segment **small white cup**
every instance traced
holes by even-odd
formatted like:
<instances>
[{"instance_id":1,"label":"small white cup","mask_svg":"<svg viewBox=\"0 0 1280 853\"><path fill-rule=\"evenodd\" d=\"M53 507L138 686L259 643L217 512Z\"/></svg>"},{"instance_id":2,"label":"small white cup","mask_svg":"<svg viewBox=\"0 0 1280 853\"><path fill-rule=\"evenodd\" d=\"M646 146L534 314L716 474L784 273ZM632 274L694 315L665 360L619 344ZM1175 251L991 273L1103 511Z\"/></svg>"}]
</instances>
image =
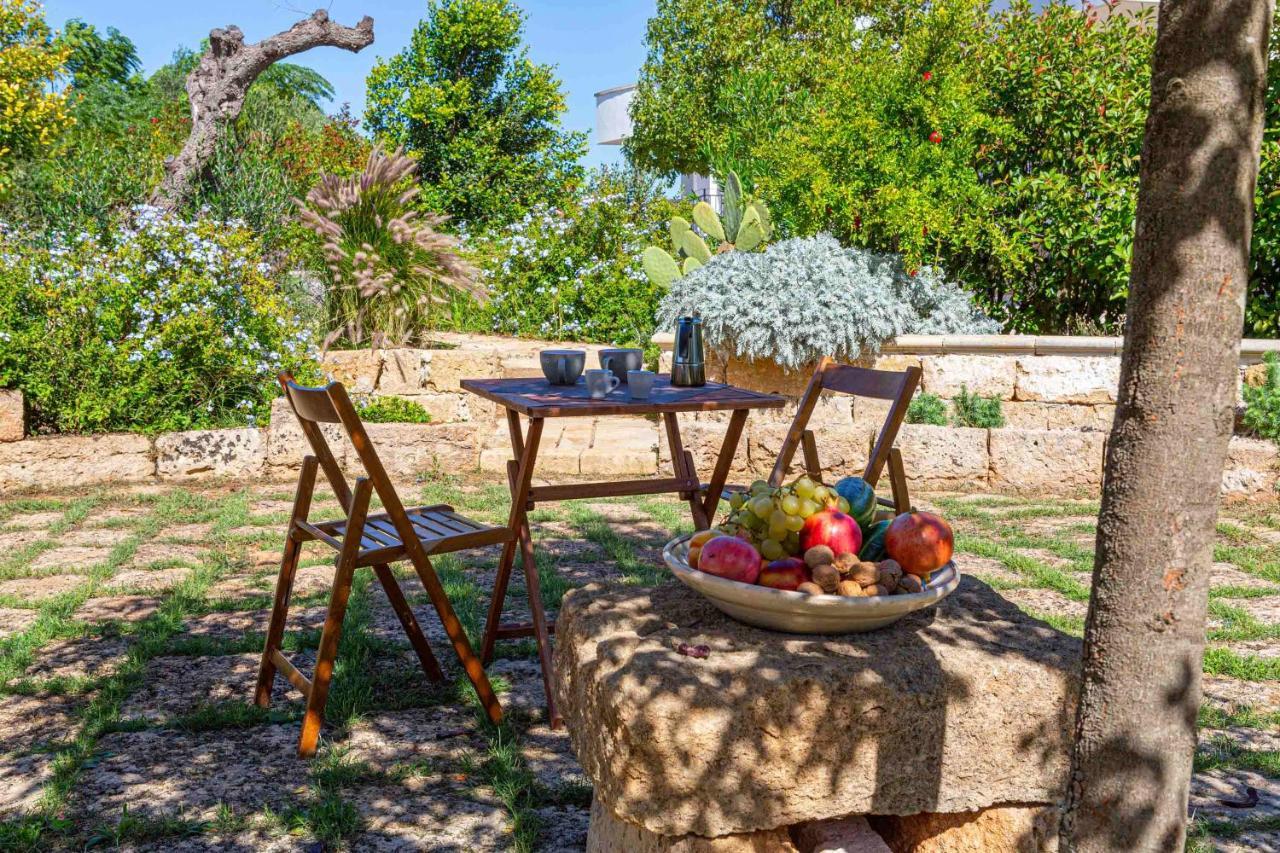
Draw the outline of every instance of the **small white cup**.
<instances>
[{"instance_id":1,"label":"small white cup","mask_svg":"<svg viewBox=\"0 0 1280 853\"><path fill-rule=\"evenodd\" d=\"M631 400L646 400L650 397L657 375L652 371L640 369L627 371L628 383L628 395Z\"/></svg>"},{"instance_id":2,"label":"small white cup","mask_svg":"<svg viewBox=\"0 0 1280 853\"><path fill-rule=\"evenodd\" d=\"M602 369L585 370L586 385L591 399L603 399L619 386L621 380L609 370Z\"/></svg>"}]
</instances>

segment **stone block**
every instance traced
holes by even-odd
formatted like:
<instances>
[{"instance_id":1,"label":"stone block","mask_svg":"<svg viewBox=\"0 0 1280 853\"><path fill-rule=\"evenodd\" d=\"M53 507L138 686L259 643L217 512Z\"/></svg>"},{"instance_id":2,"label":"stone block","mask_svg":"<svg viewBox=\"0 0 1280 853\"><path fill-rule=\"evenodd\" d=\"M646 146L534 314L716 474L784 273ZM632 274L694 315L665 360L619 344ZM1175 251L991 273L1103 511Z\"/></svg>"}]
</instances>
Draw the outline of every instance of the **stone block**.
<instances>
[{"instance_id":1,"label":"stone block","mask_svg":"<svg viewBox=\"0 0 1280 853\"><path fill-rule=\"evenodd\" d=\"M1106 433L1075 430L1027 430L1006 428L991 430L990 441L992 484L998 491L1019 494L1054 495L1070 494L1083 490L1097 490L1101 484Z\"/></svg>"},{"instance_id":2,"label":"stone block","mask_svg":"<svg viewBox=\"0 0 1280 853\"><path fill-rule=\"evenodd\" d=\"M320 366L325 373L344 385L350 394L371 394L378 386L380 373L382 368L382 357L379 350L329 350L321 360Z\"/></svg>"},{"instance_id":3,"label":"stone block","mask_svg":"<svg viewBox=\"0 0 1280 853\"><path fill-rule=\"evenodd\" d=\"M1114 417L1115 406L1111 404L1079 404L1012 401L1003 403L1002 410L1008 427L1028 429L1079 429L1109 433Z\"/></svg>"},{"instance_id":4,"label":"stone block","mask_svg":"<svg viewBox=\"0 0 1280 853\"><path fill-rule=\"evenodd\" d=\"M684 448L692 454L696 468L704 481L709 479L718 459L728 424L722 421L694 420L690 415L680 415L680 433ZM772 466L772 458L753 465L749 455L751 431L756 428L749 417L741 435L730 468L730 476L740 479L762 468L766 470ZM659 440L659 471L666 472L672 470L670 447L665 430L659 427L657 431Z\"/></svg>"},{"instance_id":5,"label":"stone block","mask_svg":"<svg viewBox=\"0 0 1280 853\"><path fill-rule=\"evenodd\" d=\"M410 477L431 471L458 473L474 471L478 468L479 446L476 426L466 424L408 424L384 423L365 425L369 437L389 474L396 477ZM348 466L358 466L358 460L353 450L348 457Z\"/></svg>"},{"instance_id":6,"label":"stone block","mask_svg":"<svg viewBox=\"0 0 1280 853\"><path fill-rule=\"evenodd\" d=\"M161 479L184 479L204 477L246 477L259 473L265 465L267 444L263 431L255 428L192 431L165 434L156 438L157 474Z\"/></svg>"},{"instance_id":7,"label":"stone block","mask_svg":"<svg viewBox=\"0 0 1280 853\"><path fill-rule=\"evenodd\" d=\"M905 471L910 484L917 487L951 490L986 486L989 477L991 461L988 449L988 431L984 429L916 424L904 424L900 429L896 443L902 454Z\"/></svg>"},{"instance_id":8,"label":"stone block","mask_svg":"<svg viewBox=\"0 0 1280 853\"><path fill-rule=\"evenodd\" d=\"M1035 354L1041 356L1064 355L1089 356L1120 356L1123 346L1123 338L1119 337L1072 335L1062 336L1040 336L1035 338Z\"/></svg>"},{"instance_id":9,"label":"stone block","mask_svg":"<svg viewBox=\"0 0 1280 853\"><path fill-rule=\"evenodd\" d=\"M141 481L155 476L155 464L150 440L145 436L121 433L85 436L59 436L26 439L22 441L0 443L0 491L36 486L81 485Z\"/></svg>"},{"instance_id":10,"label":"stone block","mask_svg":"<svg viewBox=\"0 0 1280 853\"><path fill-rule=\"evenodd\" d=\"M794 636L756 629L730 619L676 582L645 590L591 585L567 593L558 616L554 689L577 757L603 806L626 822L658 834L722 836L858 814L901 814L973 811L1006 802L1058 804L1065 794L1077 698L1080 642L1027 616L979 581L966 576L956 591L932 610L918 612L883 630L842 636ZM679 655L680 644L708 646L707 658Z\"/></svg>"},{"instance_id":11,"label":"stone block","mask_svg":"<svg viewBox=\"0 0 1280 853\"><path fill-rule=\"evenodd\" d=\"M648 450L630 449L623 447L597 446L582 451L579 457L580 473L584 476L604 478L640 476L649 476L658 472L657 447Z\"/></svg>"},{"instance_id":12,"label":"stone block","mask_svg":"<svg viewBox=\"0 0 1280 853\"><path fill-rule=\"evenodd\" d=\"M1224 468L1221 488L1224 495L1235 497L1260 497L1274 494L1277 486L1277 446L1272 441L1241 436L1233 436L1230 441Z\"/></svg>"},{"instance_id":13,"label":"stone block","mask_svg":"<svg viewBox=\"0 0 1280 853\"><path fill-rule=\"evenodd\" d=\"M379 350L380 368L376 389L379 394L394 395L409 395L422 394L426 388L427 369L430 353L423 350L407 348Z\"/></svg>"},{"instance_id":14,"label":"stone block","mask_svg":"<svg viewBox=\"0 0 1280 853\"><path fill-rule=\"evenodd\" d=\"M812 364L800 370L786 370L773 361L761 360L750 361L732 356L725 361L725 378L721 381L750 390L765 393L771 393L796 398L802 395L813 373ZM709 373L708 379L714 379Z\"/></svg>"},{"instance_id":15,"label":"stone block","mask_svg":"<svg viewBox=\"0 0 1280 853\"><path fill-rule=\"evenodd\" d=\"M840 425L824 424L811 425L823 473L842 476L851 473L861 473L867 462L874 430L857 423ZM788 424L774 423L757 425L751 427L749 457L752 470L759 476L765 476L772 470L789 430ZM798 446L791 461L788 479L798 476L804 469L803 449Z\"/></svg>"},{"instance_id":16,"label":"stone block","mask_svg":"<svg viewBox=\"0 0 1280 853\"><path fill-rule=\"evenodd\" d=\"M503 378L540 378L544 377L539 360L536 356L532 357L523 356L502 359L499 366L499 375ZM588 367L594 367L590 363Z\"/></svg>"},{"instance_id":17,"label":"stone block","mask_svg":"<svg viewBox=\"0 0 1280 853\"><path fill-rule=\"evenodd\" d=\"M801 853L894 853L882 837L872 828L865 816L853 816L841 819L806 823L794 828L792 834Z\"/></svg>"},{"instance_id":18,"label":"stone block","mask_svg":"<svg viewBox=\"0 0 1280 853\"><path fill-rule=\"evenodd\" d=\"M949 398L957 396L964 387L972 394L997 397L1003 400L1012 399L1017 379L1017 359L1010 357L978 355L947 355L926 355L922 360L923 373L922 386L924 391Z\"/></svg>"},{"instance_id":19,"label":"stone block","mask_svg":"<svg viewBox=\"0 0 1280 853\"><path fill-rule=\"evenodd\" d=\"M1017 359L1017 382L1014 398L1021 401L1037 401L1067 403L1114 403L1117 398L1120 358L1112 357L1035 356Z\"/></svg>"},{"instance_id":20,"label":"stone block","mask_svg":"<svg viewBox=\"0 0 1280 853\"><path fill-rule=\"evenodd\" d=\"M1058 849L1058 810L1056 806L1018 804L996 806L973 812L947 813L925 813L909 816L871 817L871 823L893 851L910 851L918 853L1055 853Z\"/></svg>"},{"instance_id":21,"label":"stone block","mask_svg":"<svg viewBox=\"0 0 1280 853\"><path fill-rule=\"evenodd\" d=\"M459 383L462 379L473 378L493 378L499 375L499 361L494 351L457 349L431 351L427 371L427 384L430 390L437 392L460 393Z\"/></svg>"},{"instance_id":22,"label":"stone block","mask_svg":"<svg viewBox=\"0 0 1280 853\"><path fill-rule=\"evenodd\" d=\"M25 434L25 418L24 395L20 390L0 389L0 442L11 442L23 440Z\"/></svg>"},{"instance_id":23,"label":"stone block","mask_svg":"<svg viewBox=\"0 0 1280 853\"><path fill-rule=\"evenodd\" d=\"M287 399L280 397L272 402L270 420L266 435L266 462L269 467L295 469L301 465L303 457L312 453L310 446ZM350 441L339 424L321 424L321 430L335 458L343 466L350 451Z\"/></svg>"},{"instance_id":24,"label":"stone block","mask_svg":"<svg viewBox=\"0 0 1280 853\"><path fill-rule=\"evenodd\" d=\"M913 366L919 368L921 367L922 358L919 354L891 352L893 353L882 353L876 356L872 365L876 370L901 371Z\"/></svg>"},{"instance_id":25,"label":"stone block","mask_svg":"<svg viewBox=\"0 0 1280 853\"><path fill-rule=\"evenodd\" d=\"M483 402L472 395L464 393L442 393L436 394L424 393L422 394L403 394L399 395L422 406L431 417L432 423L444 423L471 421L471 402Z\"/></svg>"},{"instance_id":26,"label":"stone block","mask_svg":"<svg viewBox=\"0 0 1280 853\"><path fill-rule=\"evenodd\" d=\"M586 849L590 853L797 853L796 848L791 842L786 828L727 835L713 838L688 834L677 836L660 835L614 816L598 799L593 799Z\"/></svg>"}]
</instances>

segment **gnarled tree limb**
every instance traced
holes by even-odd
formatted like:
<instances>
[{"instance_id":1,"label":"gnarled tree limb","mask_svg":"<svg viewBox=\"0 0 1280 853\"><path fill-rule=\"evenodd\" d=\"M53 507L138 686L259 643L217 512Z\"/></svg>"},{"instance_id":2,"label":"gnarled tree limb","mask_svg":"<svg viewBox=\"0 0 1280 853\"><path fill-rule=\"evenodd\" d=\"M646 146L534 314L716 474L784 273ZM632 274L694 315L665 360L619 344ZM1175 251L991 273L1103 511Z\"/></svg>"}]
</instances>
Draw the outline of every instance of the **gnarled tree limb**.
<instances>
[{"instance_id":1,"label":"gnarled tree limb","mask_svg":"<svg viewBox=\"0 0 1280 853\"><path fill-rule=\"evenodd\" d=\"M318 10L308 18L298 22L288 29L254 44L245 44L243 32L236 26L211 30L209 37L209 46L186 81L191 113L191 132L180 153L166 162L164 178L152 193L152 203L172 210L186 198L207 166L227 125L240 115L247 91L260 74L278 60L320 46L334 46L356 53L374 42L373 19L366 15L354 28L331 22L326 11Z\"/></svg>"}]
</instances>

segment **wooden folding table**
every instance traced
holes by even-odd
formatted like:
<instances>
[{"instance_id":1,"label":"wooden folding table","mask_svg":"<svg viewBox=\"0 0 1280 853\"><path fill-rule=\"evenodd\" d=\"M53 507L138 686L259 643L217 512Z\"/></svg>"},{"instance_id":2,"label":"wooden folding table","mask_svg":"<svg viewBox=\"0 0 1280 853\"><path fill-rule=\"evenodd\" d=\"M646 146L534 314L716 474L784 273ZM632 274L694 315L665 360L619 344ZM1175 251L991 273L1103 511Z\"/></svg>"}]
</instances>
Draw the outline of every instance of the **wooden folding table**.
<instances>
[{"instance_id":1,"label":"wooden folding table","mask_svg":"<svg viewBox=\"0 0 1280 853\"><path fill-rule=\"evenodd\" d=\"M496 640L532 636L536 637L550 720L554 728L560 725L553 698L550 636L554 629L544 613L527 513L539 502L573 499L675 493L688 502L695 527L703 530L711 525L749 410L783 407L785 398L716 383L694 388L672 386L667 375L658 377L649 400L629 400L624 386L600 401L591 399L583 382L568 387L553 386L543 379L463 379L461 388L505 407L514 457L507 465L512 504L509 525L519 535L504 546L488 615L481 656L486 665L492 660ZM531 485L545 419L561 417L599 417L617 415L662 415L673 465L673 477L541 486ZM711 478L704 490L690 452L683 447L676 413L703 411L732 411ZM502 624L501 620L517 542L520 548L532 622L519 624ZM528 430L522 429L520 416L528 418Z\"/></svg>"}]
</instances>

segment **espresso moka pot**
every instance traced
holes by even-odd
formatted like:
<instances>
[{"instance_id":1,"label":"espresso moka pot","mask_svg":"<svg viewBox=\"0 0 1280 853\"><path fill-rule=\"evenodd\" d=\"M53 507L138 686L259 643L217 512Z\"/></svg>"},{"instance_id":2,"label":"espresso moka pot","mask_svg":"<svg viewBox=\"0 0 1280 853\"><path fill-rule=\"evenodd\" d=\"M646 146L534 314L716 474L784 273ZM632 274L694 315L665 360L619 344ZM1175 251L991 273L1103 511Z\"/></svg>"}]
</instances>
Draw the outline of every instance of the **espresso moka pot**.
<instances>
[{"instance_id":1,"label":"espresso moka pot","mask_svg":"<svg viewBox=\"0 0 1280 853\"><path fill-rule=\"evenodd\" d=\"M696 312L691 316L679 317L675 334L674 357L671 372L671 382L673 386L696 387L705 385L705 367L701 317Z\"/></svg>"}]
</instances>

